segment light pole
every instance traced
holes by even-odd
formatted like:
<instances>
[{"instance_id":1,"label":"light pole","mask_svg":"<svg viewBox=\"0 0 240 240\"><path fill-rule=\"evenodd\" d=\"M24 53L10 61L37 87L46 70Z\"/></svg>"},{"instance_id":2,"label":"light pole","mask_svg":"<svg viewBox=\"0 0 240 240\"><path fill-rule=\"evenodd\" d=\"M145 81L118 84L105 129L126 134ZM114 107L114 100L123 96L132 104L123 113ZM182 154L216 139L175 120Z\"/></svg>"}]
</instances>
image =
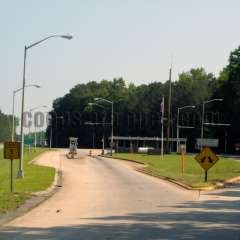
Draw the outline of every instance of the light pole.
<instances>
[{"instance_id":1,"label":"light pole","mask_svg":"<svg viewBox=\"0 0 240 240\"><path fill-rule=\"evenodd\" d=\"M111 113L112 111L111 116L111 150L110 154L112 157L113 149L113 129L114 119L113 115L114 111L114 102L112 101L106 100L108 99L98 98L94 98L95 101L101 101L106 102L110 104L111 104Z\"/></svg>"},{"instance_id":2,"label":"light pole","mask_svg":"<svg viewBox=\"0 0 240 240\"><path fill-rule=\"evenodd\" d=\"M105 118L104 116L103 123L103 131L102 146L102 155L104 155L105 147L104 143L105 139ZM96 103L88 103L89 106L95 106L99 107L103 109L105 113L105 117L106 116L106 112L104 107L103 106Z\"/></svg>"},{"instance_id":3,"label":"light pole","mask_svg":"<svg viewBox=\"0 0 240 240\"><path fill-rule=\"evenodd\" d=\"M51 150L52 146L52 124L50 130L50 136L49 147Z\"/></svg>"},{"instance_id":4,"label":"light pole","mask_svg":"<svg viewBox=\"0 0 240 240\"><path fill-rule=\"evenodd\" d=\"M57 123L58 119L62 119L63 121L64 117L62 116L57 116L55 117L56 121L56 125L57 127ZM58 136L57 132L56 130L56 149L58 145L58 138L57 140ZM57 130L57 128L55 129ZM52 140L51 141L52 143Z\"/></svg>"},{"instance_id":5,"label":"light pole","mask_svg":"<svg viewBox=\"0 0 240 240\"><path fill-rule=\"evenodd\" d=\"M203 144L204 130L204 126L205 110L205 104L206 104L217 101L223 101L223 99L211 99L213 100L204 101L202 107L202 116L201 131L201 151L203 148Z\"/></svg>"},{"instance_id":6,"label":"light pole","mask_svg":"<svg viewBox=\"0 0 240 240\"><path fill-rule=\"evenodd\" d=\"M51 149L52 148L52 127L54 127L52 126L53 120L52 120L52 115L51 118L50 118L51 120L48 123L50 127L50 139L49 139L49 148ZM50 124L49 123L50 123Z\"/></svg>"},{"instance_id":7,"label":"light pole","mask_svg":"<svg viewBox=\"0 0 240 240\"><path fill-rule=\"evenodd\" d=\"M24 110L25 92L25 80L26 64L27 50L47 40L51 38L62 38L70 40L72 39L72 36L70 35L51 35L36 42L28 46L25 46L24 49L24 59L23 74L22 93L22 98L21 117L21 126L20 130L21 138L21 154L19 162L18 176L19 178L23 178L24 177L23 166L24 146L24 141L23 124Z\"/></svg>"},{"instance_id":8,"label":"light pole","mask_svg":"<svg viewBox=\"0 0 240 240\"><path fill-rule=\"evenodd\" d=\"M47 120L48 122L47 127L50 127L50 132L49 143L49 147L51 150L52 146L52 127L53 119L52 115L50 115L49 111L47 115Z\"/></svg>"},{"instance_id":9,"label":"light pole","mask_svg":"<svg viewBox=\"0 0 240 240\"><path fill-rule=\"evenodd\" d=\"M13 91L13 96L12 111L12 131L11 133L12 137L11 138L13 143L15 139L15 115L14 117L15 111L15 97L16 93L22 90L22 88L20 88ZM40 86L35 84L28 84L30 85L26 85L25 88L29 87L33 87L40 88Z\"/></svg>"},{"instance_id":10,"label":"light pole","mask_svg":"<svg viewBox=\"0 0 240 240\"><path fill-rule=\"evenodd\" d=\"M179 124L179 115L181 110L184 109L188 108L192 108L192 109L196 107L193 105L188 105L186 106L185 106L178 108L177 117L177 154L179 151L179 129L182 128L191 128L193 127L181 126Z\"/></svg>"},{"instance_id":11,"label":"light pole","mask_svg":"<svg viewBox=\"0 0 240 240\"><path fill-rule=\"evenodd\" d=\"M37 142L36 133L36 121L34 117L34 146L36 151L36 140ZM42 106L38 106L30 109L29 111L31 114L31 112L40 108L47 108L47 106L45 105L40 105ZM29 138L31 133L30 128L31 127L29 124Z\"/></svg>"}]
</instances>

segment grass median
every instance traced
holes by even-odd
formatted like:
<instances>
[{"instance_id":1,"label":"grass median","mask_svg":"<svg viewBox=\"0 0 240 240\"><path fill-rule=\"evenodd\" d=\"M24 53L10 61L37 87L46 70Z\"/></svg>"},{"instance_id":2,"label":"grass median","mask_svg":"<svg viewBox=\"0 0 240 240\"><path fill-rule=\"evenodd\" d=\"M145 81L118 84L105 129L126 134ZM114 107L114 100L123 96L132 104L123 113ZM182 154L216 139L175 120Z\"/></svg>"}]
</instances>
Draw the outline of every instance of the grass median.
<instances>
[{"instance_id":1,"label":"grass median","mask_svg":"<svg viewBox=\"0 0 240 240\"><path fill-rule=\"evenodd\" d=\"M30 193L44 190L50 186L54 179L55 173L55 169L50 167L40 166L32 164L29 164L29 162L39 155L48 150L47 149L41 148L37 148L36 151L32 151L31 153L25 153L24 158L24 162L23 166L24 172L24 178L17 178L19 160L13 160L13 193L10 193L10 160L3 159L3 153L0 149L0 214L16 208L20 206L24 201L30 197Z\"/></svg>"},{"instance_id":2,"label":"grass median","mask_svg":"<svg viewBox=\"0 0 240 240\"><path fill-rule=\"evenodd\" d=\"M115 158L131 160L147 164L146 169L150 171L155 175L170 178L177 181L185 184L192 187L206 187L214 185L218 182L224 182L224 181L235 177L240 176L240 162L233 159L225 158L221 158L208 172L208 181L206 184L204 181L204 171L194 158L194 155L185 155L185 168L183 176L180 171L180 155L172 154L168 155L164 155L164 159L162 161L161 156L157 155L139 154L120 153L116 153L112 155Z\"/></svg>"}]
</instances>

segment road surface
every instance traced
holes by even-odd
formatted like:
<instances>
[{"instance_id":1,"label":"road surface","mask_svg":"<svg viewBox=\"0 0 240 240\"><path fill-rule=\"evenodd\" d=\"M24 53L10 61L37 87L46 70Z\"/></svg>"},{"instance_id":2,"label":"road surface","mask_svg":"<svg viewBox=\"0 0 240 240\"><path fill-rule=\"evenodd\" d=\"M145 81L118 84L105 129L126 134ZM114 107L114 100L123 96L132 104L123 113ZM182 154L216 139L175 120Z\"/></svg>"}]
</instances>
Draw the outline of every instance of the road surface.
<instances>
[{"instance_id":1,"label":"road surface","mask_svg":"<svg viewBox=\"0 0 240 240\"><path fill-rule=\"evenodd\" d=\"M52 239L65 240L108 240L123 240L132 239L136 240L147 239L151 240L162 239L209 239L240 240L240 193L237 187L224 191L217 191L201 195L196 191L192 192L181 189L171 184L135 171L130 164L123 161L107 159L99 160L86 156L86 152L80 150L80 159L68 160L65 156L66 150L52 152L38 159L38 163L53 166L63 169L63 187L52 197L25 215L14 220L0 229L0 240Z\"/></svg>"}]
</instances>

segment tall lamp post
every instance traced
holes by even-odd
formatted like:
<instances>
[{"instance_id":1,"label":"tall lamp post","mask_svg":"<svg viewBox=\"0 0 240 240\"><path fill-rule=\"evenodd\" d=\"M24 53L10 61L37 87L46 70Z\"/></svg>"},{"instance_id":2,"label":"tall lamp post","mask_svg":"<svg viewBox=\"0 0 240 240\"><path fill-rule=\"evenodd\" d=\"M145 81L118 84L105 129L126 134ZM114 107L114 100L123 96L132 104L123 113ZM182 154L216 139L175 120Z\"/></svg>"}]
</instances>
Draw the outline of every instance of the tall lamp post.
<instances>
[{"instance_id":1,"label":"tall lamp post","mask_svg":"<svg viewBox=\"0 0 240 240\"><path fill-rule=\"evenodd\" d=\"M95 101L101 101L111 104L111 150L110 154L112 157L113 149L113 132L114 116L113 117L114 110L114 102L112 101L106 100L108 99L100 98L94 98Z\"/></svg>"},{"instance_id":2,"label":"tall lamp post","mask_svg":"<svg viewBox=\"0 0 240 240\"><path fill-rule=\"evenodd\" d=\"M202 107L202 116L201 131L201 150L203 149L203 145L204 131L204 127L205 111L205 105L212 102L218 101L220 102L224 100L222 99L211 99L213 100L204 101Z\"/></svg>"},{"instance_id":3,"label":"tall lamp post","mask_svg":"<svg viewBox=\"0 0 240 240\"><path fill-rule=\"evenodd\" d=\"M194 128L192 127L184 126L180 126L179 123L179 118L180 112L182 109L191 108L192 108L192 109L196 107L193 105L188 105L186 106L185 106L178 108L177 117L177 154L179 151L179 129L182 128Z\"/></svg>"},{"instance_id":4,"label":"tall lamp post","mask_svg":"<svg viewBox=\"0 0 240 240\"><path fill-rule=\"evenodd\" d=\"M37 140L36 133L36 123L34 120L34 130L35 128L34 133L34 145L36 151ZM47 106L45 105L41 105L43 106L38 106L30 109L29 111L31 114L31 112L40 108L47 108ZM30 136L31 132L30 129L30 125L29 127L29 138Z\"/></svg>"},{"instance_id":5,"label":"tall lamp post","mask_svg":"<svg viewBox=\"0 0 240 240\"><path fill-rule=\"evenodd\" d=\"M48 125L50 128L49 144L49 146L50 150L52 147L52 139L53 125L53 116L48 113ZM57 116L56 119L58 118ZM62 117L63 119L63 116Z\"/></svg>"},{"instance_id":6,"label":"tall lamp post","mask_svg":"<svg viewBox=\"0 0 240 240\"><path fill-rule=\"evenodd\" d=\"M49 147L51 149L52 148L52 122L51 122L51 127L50 127L50 140L49 140ZM52 120L51 120L52 121Z\"/></svg>"},{"instance_id":7,"label":"tall lamp post","mask_svg":"<svg viewBox=\"0 0 240 240\"><path fill-rule=\"evenodd\" d=\"M21 154L19 162L18 176L19 178L23 178L24 177L23 166L24 146L24 141L23 124L24 110L25 92L25 80L26 64L27 50L47 40L51 38L62 38L70 40L72 39L72 36L70 35L51 35L36 42L28 46L25 46L24 49L24 58L23 75L22 94L22 98L21 117L21 126L20 130L21 136Z\"/></svg>"},{"instance_id":8,"label":"tall lamp post","mask_svg":"<svg viewBox=\"0 0 240 240\"><path fill-rule=\"evenodd\" d=\"M52 115L48 115L48 126L50 126L50 131L49 146L50 150L52 147L52 126L53 128L52 124L53 122Z\"/></svg>"},{"instance_id":9,"label":"tall lamp post","mask_svg":"<svg viewBox=\"0 0 240 240\"><path fill-rule=\"evenodd\" d=\"M20 88L13 91L13 96L12 111L12 126L11 137L13 143L15 139L15 115L14 117L15 113L15 97L16 93L22 90L22 88ZM25 88L29 87L33 87L40 88L40 86L35 84L28 84L30 85L26 85Z\"/></svg>"},{"instance_id":10,"label":"tall lamp post","mask_svg":"<svg viewBox=\"0 0 240 240\"><path fill-rule=\"evenodd\" d=\"M62 119L63 121L64 117L65 116L57 116L55 117L56 121L56 125L54 126L56 126L56 130L57 130L57 123L58 119ZM56 149L58 145L58 133L57 135L58 131L56 131L56 136L55 135L56 139ZM52 138L52 132L50 137ZM52 145L52 139L50 140L51 142ZM53 125L52 126L53 128Z\"/></svg>"},{"instance_id":11,"label":"tall lamp post","mask_svg":"<svg viewBox=\"0 0 240 240\"><path fill-rule=\"evenodd\" d=\"M105 147L104 143L105 139L104 140L105 136L105 130L104 132L105 128L105 118L104 116L103 123L103 131L102 146L102 155L104 155ZM105 113L105 117L106 116L106 112L104 107L102 105L95 103L88 103L89 106L95 106L99 107L103 109Z\"/></svg>"}]
</instances>

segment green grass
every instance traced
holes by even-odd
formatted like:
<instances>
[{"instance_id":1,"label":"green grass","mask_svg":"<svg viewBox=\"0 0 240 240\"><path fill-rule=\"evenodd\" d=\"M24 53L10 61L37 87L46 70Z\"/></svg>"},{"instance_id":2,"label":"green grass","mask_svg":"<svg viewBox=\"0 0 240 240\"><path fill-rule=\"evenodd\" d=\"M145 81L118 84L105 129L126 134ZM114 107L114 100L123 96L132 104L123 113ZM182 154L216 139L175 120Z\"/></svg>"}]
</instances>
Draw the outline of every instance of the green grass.
<instances>
[{"instance_id":1,"label":"green grass","mask_svg":"<svg viewBox=\"0 0 240 240\"><path fill-rule=\"evenodd\" d=\"M157 155L137 154L120 153L116 153L112 157L121 159L134 160L143 163L147 164L146 168L155 174L161 176L170 178L178 181L193 187L205 187L210 185L214 185L216 182L223 182L228 179L235 177L240 176L240 161L236 161L232 159L222 158L208 171L208 183L204 183L204 171L196 161L194 158L194 155L185 155L185 169L183 177L180 171L180 156L175 154L165 155L162 161L161 156Z\"/></svg>"},{"instance_id":2,"label":"green grass","mask_svg":"<svg viewBox=\"0 0 240 240\"><path fill-rule=\"evenodd\" d=\"M55 174L55 169L50 167L39 166L32 164L28 164L30 161L40 154L48 150L43 148L39 148L35 151L37 152L33 151L29 154L26 152L24 156L24 162L23 166L24 172L24 178L17 178L17 175L19 160L14 160L13 165L13 193L10 193L10 160L3 159L3 153L0 149L0 213L16 208L23 203L26 199L30 197L30 193L44 190L52 184Z\"/></svg>"},{"instance_id":3,"label":"green grass","mask_svg":"<svg viewBox=\"0 0 240 240\"><path fill-rule=\"evenodd\" d=\"M25 193L15 193L1 192L0 195L0 214L8 212L10 210L15 209L17 208L29 198L29 194Z\"/></svg>"}]
</instances>

